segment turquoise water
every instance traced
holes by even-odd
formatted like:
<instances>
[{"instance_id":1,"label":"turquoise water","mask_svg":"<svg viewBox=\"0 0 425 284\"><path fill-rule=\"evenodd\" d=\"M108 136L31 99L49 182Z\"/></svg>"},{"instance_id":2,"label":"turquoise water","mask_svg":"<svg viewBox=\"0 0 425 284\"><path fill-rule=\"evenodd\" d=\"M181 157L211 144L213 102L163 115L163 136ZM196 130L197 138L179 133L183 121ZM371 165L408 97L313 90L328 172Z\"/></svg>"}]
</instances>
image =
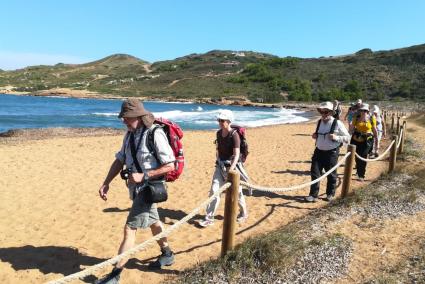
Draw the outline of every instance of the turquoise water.
<instances>
[{"instance_id":1,"label":"turquoise water","mask_svg":"<svg viewBox=\"0 0 425 284\"><path fill-rule=\"evenodd\" d=\"M122 101L120 100L85 99L53 97L17 96L0 94L0 133L11 129L30 128L71 127L100 127L123 128L123 124L117 117ZM195 129L200 130L217 129L216 116L221 109L229 109L233 111L236 119L236 123L249 127L254 127L277 124L302 122L308 120L308 114L302 111L283 109L277 109L256 107L224 106L206 104L190 103L150 102L144 102L145 108L153 112L155 116L164 117L176 122L184 129Z\"/></svg>"}]
</instances>

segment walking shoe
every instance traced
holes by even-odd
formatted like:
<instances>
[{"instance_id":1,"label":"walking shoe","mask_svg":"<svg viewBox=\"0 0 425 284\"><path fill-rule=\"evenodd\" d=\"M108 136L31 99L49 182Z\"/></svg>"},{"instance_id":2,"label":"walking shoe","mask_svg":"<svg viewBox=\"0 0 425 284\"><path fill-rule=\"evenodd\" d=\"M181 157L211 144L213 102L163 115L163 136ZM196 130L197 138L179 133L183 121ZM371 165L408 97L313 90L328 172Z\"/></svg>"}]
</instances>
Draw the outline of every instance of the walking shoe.
<instances>
[{"instance_id":1,"label":"walking shoe","mask_svg":"<svg viewBox=\"0 0 425 284\"><path fill-rule=\"evenodd\" d=\"M104 277L95 281L94 284L119 284L120 276L121 271L122 273L122 267L121 269L117 268L114 268L111 273L110 273Z\"/></svg>"},{"instance_id":2,"label":"walking shoe","mask_svg":"<svg viewBox=\"0 0 425 284\"><path fill-rule=\"evenodd\" d=\"M333 200L334 198L334 196L332 195L326 195L325 200L329 202Z\"/></svg>"},{"instance_id":3,"label":"walking shoe","mask_svg":"<svg viewBox=\"0 0 425 284\"><path fill-rule=\"evenodd\" d=\"M247 195L250 196L254 195L253 194L253 189L250 187L248 187L248 191Z\"/></svg>"},{"instance_id":4,"label":"walking shoe","mask_svg":"<svg viewBox=\"0 0 425 284\"><path fill-rule=\"evenodd\" d=\"M249 215L242 214L244 215L240 214L237 218L237 222L241 224L242 223L243 223L247 220L248 216Z\"/></svg>"},{"instance_id":5,"label":"walking shoe","mask_svg":"<svg viewBox=\"0 0 425 284\"><path fill-rule=\"evenodd\" d=\"M317 198L310 195L310 196L305 197L305 201L310 202L316 202L317 200Z\"/></svg>"},{"instance_id":6,"label":"walking shoe","mask_svg":"<svg viewBox=\"0 0 425 284\"><path fill-rule=\"evenodd\" d=\"M214 224L214 221L212 220L206 219L198 222L199 226L204 227L204 228Z\"/></svg>"},{"instance_id":7,"label":"walking shoe","mask_svg":"<svg viewBox=\"0 0 425 284\"><path fill-rule=\"evenodd\" d=\"M162 268L162 266L169 266L173 264L174 262L174 254L170 249L169 247L161 249L161 254L156 261L149 263L148 268L148 269L153 270L157 270Z\"/></svg>"}]
</instances>

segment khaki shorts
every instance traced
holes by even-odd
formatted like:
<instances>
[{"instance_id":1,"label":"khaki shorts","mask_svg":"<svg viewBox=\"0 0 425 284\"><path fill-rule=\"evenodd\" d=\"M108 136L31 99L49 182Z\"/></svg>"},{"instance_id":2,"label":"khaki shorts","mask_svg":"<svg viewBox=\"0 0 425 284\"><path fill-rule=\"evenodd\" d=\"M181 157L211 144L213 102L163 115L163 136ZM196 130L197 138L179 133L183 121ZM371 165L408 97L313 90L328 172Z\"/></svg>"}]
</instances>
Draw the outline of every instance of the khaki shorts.
<instances>
[{"instance_id":1,"label":"khaki shorts","mask_svg":"<svg viewBox=\"0 0 425 284\"><path fill-rule=\"evenodd\" d=\"M147 203L142 199L143 194L138 194L133 201L132 208L131 206L130 212L127 218L126 224L133 229L141 228L143 229L149 227L156 222L160 221L158 212L157 207L155 203Z\"/></svg>"}]
</instances>

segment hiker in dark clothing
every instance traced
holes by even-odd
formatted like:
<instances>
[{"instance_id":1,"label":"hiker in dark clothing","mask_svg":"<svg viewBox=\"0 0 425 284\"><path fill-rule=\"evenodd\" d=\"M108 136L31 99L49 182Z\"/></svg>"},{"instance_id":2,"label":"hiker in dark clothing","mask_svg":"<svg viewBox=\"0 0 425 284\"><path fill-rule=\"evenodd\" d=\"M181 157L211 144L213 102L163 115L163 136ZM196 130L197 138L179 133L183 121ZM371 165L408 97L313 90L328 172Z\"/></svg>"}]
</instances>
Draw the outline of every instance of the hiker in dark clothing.
<instances>
[{"instance_id":1,"label":"hiker in dark clothing","mask_svg":"<svg viewBox=\"0 0 425 284\"><path fill-rule=\"evenodd\" d=\"M323 170L327 171L336 165L338 161L339 151L341 143L349 143L350 135L342 122L332 117L333 113L333 106L331 102L325 102L320 104L317 109L321 115L321 119L318 121L318 125L315 133L313 133L312 138L316 140L316 147L312 158L311 171L311 180L313 181L321 176ZM327 176L327 181L326 196L325 200L330 201L334 198L336 188L337 174L336 170ZM315 202L318 198L320 181L319 183L311 184L309 196L304 199L308 202Z\"/></svg>"}]
</instances>

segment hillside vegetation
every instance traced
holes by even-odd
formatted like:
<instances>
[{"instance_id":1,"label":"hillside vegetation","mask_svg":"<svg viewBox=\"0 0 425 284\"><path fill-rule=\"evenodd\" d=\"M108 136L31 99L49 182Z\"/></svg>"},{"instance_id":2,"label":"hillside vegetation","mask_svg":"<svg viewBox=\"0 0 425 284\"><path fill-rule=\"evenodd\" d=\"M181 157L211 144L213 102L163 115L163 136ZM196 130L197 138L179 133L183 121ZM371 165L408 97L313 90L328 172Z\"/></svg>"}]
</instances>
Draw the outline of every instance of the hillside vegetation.
<instances>
[{"instance_id":1,"label":"hillside vegetation","mask_svg":"<svg viewBox=\"0 0 425 284\"><path fill-rule=\"evenodd\" d=\"M253 52L241 52L213 50L204 54L193 54L167 61L156 62L152 64L132 56L121 54L113 55L100 60L85 64L73 65L60 63L53 66L33 66L17 70L0 72L0 87L13 86L13 91L32 92L57 88L66 88L84 90L117 96L145 96L168 99L193 99L230 97L254 101L273 102L281 102L286 100L299 101L311 101L337 99L345 101L361 98L375 100L425 100L425 44L394 50L373 52L369 49L363 49L351 55L332 57L311 58L279 57L268 54Z\"/></svg>"}]
</instances>

